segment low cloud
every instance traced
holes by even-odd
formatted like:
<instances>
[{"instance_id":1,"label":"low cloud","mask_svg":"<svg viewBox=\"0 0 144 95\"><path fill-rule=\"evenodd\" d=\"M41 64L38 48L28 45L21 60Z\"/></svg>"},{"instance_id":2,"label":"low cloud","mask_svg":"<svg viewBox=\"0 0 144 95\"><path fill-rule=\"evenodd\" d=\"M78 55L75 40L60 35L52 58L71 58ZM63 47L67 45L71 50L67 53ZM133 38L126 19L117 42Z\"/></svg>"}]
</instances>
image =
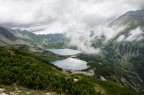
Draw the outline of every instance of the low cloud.
<instances>
[{"instance_id":1,"label":"low cloud","mask_svg":"<svg viewBox=\"0 0 144 95\"><path fill-rule=\"evenodd\" d=\"M117 42L121 42L125 40L125 35L122 35L117 38Z\"/></svg>"},{"instance_id":2,"label":"low cloud","mask_svg":"<svg viewBox=\"0 0 144 95\"><path fill-rule=\"evenodd\" d=\"M76 28L72 28L75 27L77 26L74 26L72 27L68 30L70 31L65 33L68 38L70 38L70 43L68 44L72 45L77 46L79 50L80 50L86 53L91 53L96 54L100 53L101 48L100 50L100 48L96 48L96 49L91 45L93 45L93 41L95 41L97 39L101 39L102 35L103 36L105 37L104 42L105 43L106 43L110 40L115 37L126 28L123 26L117 28L115 27L99 26L98 25L95 29L91 30L90 30L86 28L85 29L85 25L84 23L82 27L82 24L80 24L80 26ZM73 32L70 32L71 31Z\"/></svg>"},{"instance_id":3,"label":"low cloud","mask_svg":"<svg viewBox=\"0 0 144 95\"><path fill-rule=\"evenodd\" d=\"M30 30L31 27L35 28L40 27L39 29L43 31L34 31L32 29L32 32L37 32L43 34L52 33L56 31L59 32L59 27L66 29L62 32L67 31L69 30L65 30L69 28L70 27L66 25L74 22L78 24L85 24L87 28L91 29L96 27L97 25L101 25L106 24L110 22L119 16L126 12L131 10L135 10L139 9L143 7L143 0L94 0L0 0L0 24L3 25L10 27L21 28L28 30ZM41 27L42 26L49 26L47 27L42 27L45 29L41 29ZM56 29L55 25L57 25Z\"/></svg>"},{"instance_id":4,"label":"low cloud","mask_svg":"<svg viewBox=\"0 0 144 95\"><path fill-rule=\"evenodd\" d=\"M140 27L139 27L135 29L130 31L127 37L124 35L119 36L117 40L119 42L126 41L124 42L128 41L127 42L139 41L143 39L144 39L144 33Z\"/></svg>"},{"instance_id":5,"label":"low cloud","mask_svg":"<svg viewBox=\"0 0 144 95\"><path fill-rule=\"evenodd\" d=\"M143 38L144 33L139 27L135 29L131 31L130 30L129 36L124 40L127 41L131 42L134 41L139 41L143 39L144 37Z\"/></svg>"},{"instance_id":6,"label":"low cloud","mask_svg":"<svg viewBox=\"0 0 144 95\"><path fill-rule=\"evenodd\" d=\"M99 53L100 49L95 49L91 47L93 39L94 40L97 36L97 38L103 35L105 35L106 39L105 41L106 41L116 36L123 28L123 27L118 29L110 28L106 27L106 25L121 15L128 11L135 10L139 10L137 9L143 8L143 0L0 0L0 25L5 26L7 26L13 28L18 28L23 30L27 30L34 33L39 34L60 33L65 33L67 37L71 37L71 43L69 44L74 44L78 45L80 50L84 51L92 53L92 52L97 53ZM131 37L125 39L125 40L130 41L133 36L129 36ZM122 37L118 39L124 39L124 37ZM129 35L134 35L133 32Z\"/></svg>"}]
</instances>

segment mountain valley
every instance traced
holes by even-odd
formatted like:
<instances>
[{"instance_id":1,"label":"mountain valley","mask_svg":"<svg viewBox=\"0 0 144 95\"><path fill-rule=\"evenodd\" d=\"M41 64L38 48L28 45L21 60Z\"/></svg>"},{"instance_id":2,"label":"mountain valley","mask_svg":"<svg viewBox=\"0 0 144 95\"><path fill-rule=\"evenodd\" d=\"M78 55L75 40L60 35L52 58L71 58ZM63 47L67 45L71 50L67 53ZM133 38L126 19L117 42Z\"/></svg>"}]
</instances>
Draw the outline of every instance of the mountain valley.
<instances>
[{"instance_id":1,"label":"mountain valley","mask_svg":"<svg viewBox=\"0 0 144 95\"><path fill-rule=\"evenodd\" d=\"M99 48L100 52L98 54L92 53L86 53L79 48L79 44L75 45L70 44L72 40L65 33L47 34L35 34L26 30L14 29L4 26L0 26L0 88L11 88L15 85L18 89L25 88L31 91L31 90L48 92L52 92L56 94L69 95L144 95L144 9L139 10L127 12L115 20L110 23L107 27L111 28L116 29L120 27L125 27L122 31L115 34L111 39L107 39L106 35L94 36L94 41L91 41L90 46L95 49ZM62 60L68 58L75 58L87 62L88 68L80 70L72 70L60 68L52 64L52 61ZM67 49L78 50L82 53L74 54L73 56L67 55L60 55L50 51L45 50L48 49ZM26 95L23 91L18 93L18 95ZM5 93L11 95L10 92L6 89ZM95 73L92 75L88 75L91 71ZM45 93L41 92L40 95L45 95ZM71 65L72 63L66 63Z\"/></svg>"}]
</instances>

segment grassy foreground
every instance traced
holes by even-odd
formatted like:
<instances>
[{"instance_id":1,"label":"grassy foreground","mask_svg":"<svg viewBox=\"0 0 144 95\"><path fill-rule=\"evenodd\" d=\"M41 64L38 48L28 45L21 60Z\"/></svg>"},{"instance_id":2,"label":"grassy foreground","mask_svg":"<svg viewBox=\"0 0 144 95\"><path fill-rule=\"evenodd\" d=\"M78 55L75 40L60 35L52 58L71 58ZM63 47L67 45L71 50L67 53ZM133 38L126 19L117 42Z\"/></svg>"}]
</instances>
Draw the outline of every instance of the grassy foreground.
<instances>
[{"instance_id":1,"label":"grassy foreground","mask_svg":"<svg viewBox=\"0 0 144 95\"><path fill-rule=\"evenodd\" d=\"M47 61L43 59L29 53L20 51L20 50L0 48L0 84L5 86L1 88L16 88L21 89L19 93L19 95L23 95L27 92L31 92L36 93L39 95L44 94L48 92L52 92L60 94L77 95L103 95L101 94L108 95L144 95L140 93L138 93L129 88L123 87L125 86L121 87L120 86L108 81L105 82L94 77L92 77L81 75L73 75L70 73L66 73L61 70L62 69L57 68L51 64Z\"/></svg>"}]
</instances>

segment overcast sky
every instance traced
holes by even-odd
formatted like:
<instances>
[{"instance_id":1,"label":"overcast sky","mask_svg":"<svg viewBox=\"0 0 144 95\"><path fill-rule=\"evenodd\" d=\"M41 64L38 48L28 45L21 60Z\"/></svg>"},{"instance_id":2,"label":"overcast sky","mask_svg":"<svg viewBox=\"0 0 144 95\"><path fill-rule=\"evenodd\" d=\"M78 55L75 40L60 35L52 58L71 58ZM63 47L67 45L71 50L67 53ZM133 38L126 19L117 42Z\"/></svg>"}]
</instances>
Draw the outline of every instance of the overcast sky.
<instances>
[{"instance_id":1,"label":"overcast sky","mask_svg":"<svg viewBox=\"0 0 144 95\"><path fill-rule=\"evenodd\" d=\"M82 29L85 30L91 30L99 25L107 24L119 16L130 10L137 10L143 8L144 2L144 0L0 0L0 25L6 26L14 28L19 28L28 30L32 32L43 34L52 33L72 32L74 32L69 30L75 30L75 27L77 31L78 31Z\"/></svg>"}]
</instances>

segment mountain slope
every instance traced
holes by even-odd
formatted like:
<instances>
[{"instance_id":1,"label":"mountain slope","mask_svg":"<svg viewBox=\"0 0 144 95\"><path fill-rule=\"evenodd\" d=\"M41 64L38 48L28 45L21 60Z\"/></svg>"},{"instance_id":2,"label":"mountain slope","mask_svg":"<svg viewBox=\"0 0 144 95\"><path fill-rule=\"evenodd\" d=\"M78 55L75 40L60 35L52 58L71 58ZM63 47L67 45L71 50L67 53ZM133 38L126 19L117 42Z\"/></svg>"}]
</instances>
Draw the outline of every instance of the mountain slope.
<instances>
[{"instance_id":1,"label":"mountain slope","mask_svg":"<svg viewBox=\"0 0 144 95\"><path fill-rule=\"evenodd\" d=\"M110 22L110 26L116 25L119 26L127 25L128 27L133 26L133 28L137 27L140 26L138 27L143 27L144 25L144 9L140 9L142 10L133 11L129 11L123 15L119 17L119 18L115 20L111 23Z\"/></svg>"},{"instance_id":2,"label":"mountain slope","mask_svg":"<svg viewBox=\"0 0 144 95\"><path fill-rule=\"evenodd\" d=\"M29 88L38 89L46 89L49 91L54 91L60 93L67 93L71 94L82 93L86 95L86 93L90 94L90 93L94 95L96 93L93 87L93 85L89 85L86 81L80 80L76 83L72 80L74 80L74 78L69 76L69 77L61 72L48 62L37 57L28 53L22 52L18 50L2 49L0 49L0 57L1 55L0 62L0 74L1 72L0 79L0 84L5 84L9 85L15 83L19 84L17 85L25 86ZM87 89L86 92L83 92L82 90L83 88ZM72 89L80 88L77 90L72 90ZM80 85L77 85L78 84Z\"/></svg>"},{"instance_id":3,"label":"mountain slope","mask_svg":"<svg viewBox=\"0 0 144 95\"><path fill-rule=\"evenodd\" d=\"M70 40L63 34L55 34L37 35L33 33L29 32L25 30L13 29L4 27L0 27L0 35L1 39L0 40L0 44L1 46L6 45L21 44L29 45L38 47L43 48L62 48L68 46L67 43Z\"/></svg>"},{"instance_id":4,"label":"mountain slope","mask_svg":"<svg viewBox=\"0 0 144 95\"><path fill-rule=\"evenodd\" d=\"M68 40L65 36L64 34L47 34L37 35L33 33L29 32L25 30L24 31L17 29L13 30L15 29L9 29L13 35L14 35L23 40L31 45L32 45L43 48L63 48Z\"/></svg>"},{"instance_id":5,"label":"mountain slope","mask_svg":"<svg viewBox=\"0 0 144 95\"><path fill-rule=\"evenodd\" d=\"M38 89L40 90L45 89L43 90L49 91L71 95L102 95L100 94L109 95L116 95L114 94L121 95L143 95L143 93L138 93L131 89L125 86L120 86L112 82L106 81L107 82L98 79L94 77L92 77L81 75L74 75L70 73L63 72L59 70L48 62L44 60L29 53L23 52L19 50L9 49L0 48L0 74L0 84L10 85L15 83L17 85L24 86L28 88L34 89Z\"/></svg>"},{"instance_id":6,"label":"mountain slope","mask_svg":"<svg viewBox=\"0 0 144 95\"><path fill-rule=\"evenodd\" d=\"M143 52L144 48L144 9L140 9L142 10L134 11L130 11L121 16L117 19L112 22L109 26L110 27L117 27L126 26L124 30L117 34L117 36L112 39L102 46L102 52L104 60L108 63L112 64L117 71L118 69L119 76L117 77L122 77L126 79L127 82L125 84L133 88L133 86L135 90L143 89L143 84L142 86L144 79L144 72L143 74L144 66L143 58L144 50ZM117 40L120 39L122 40Z\"/></svg>"},{"instance_id":7,"label":"mountain slope","mask_svg":"<svg viewBox=\"0 0 144 95\"><path fill-rule=\"evenodd\" d=\"M140 91L144 91L143 85L144 79L144 72L143 74L144 68L144 63L143 59L144 53L144 9L140 9L142 10L134 11L130 11L124 14L114 21L108 25L109 28L116 29L120 27L124 27L124 30L121 31L117 33L115 33L115 35L112 39L108 40L106 40L106 36L104 35L100 38L96 38L93 43L92 46L96 47L94 48L99 48L101 49L101 53L98 55L97 56L93 55L81 55L80 58L87 61L90 66L91 67L96 68L95 71L96 76L100 78L102 75L106 80L115 81L117 82L115 83L122 83L127 86L130 87L139 92ZM116 32L116 30L113 31Z\"/></svg>"},{"instance_id":8,"label":"mountain slope","mask_svg":"<svg viewBox=\"0 0 144 95\"><path fill-rule=\"evenodd\" d=\"M45 89L49 91L55 91L58 93L62 93L75 95L79 94L84 95L106 94L104 95L135 95L139 94L144 91L144 87L143 83L144 79L144 63L143 59L144 55L144 39L136 40L126 40L127 38L144 37L143 30L144 25L143 23L144 9L136 11L131 11L121 16L110 24L109 26L112 27L116 25L117 27L126 26L126 28L115 37L104 43L106 37L100 38L102 39L97 39L93 45L95 48L100 47L101 51L100 55L82 54L78 55L77 57L84 60L88 62L90 69L94 69L95 75L96 76L90 77L82 75L72 75L71 73L65 72L60 71L60 69L53 66L48 62L56 58L59 59L59 57L56 57L52 54L43 52L43 53L38 52L41 51L36 47L47 48L61 48L66 47L69 40L62 34L58 34L38 35L31 33L27 31L23 31L16 29L16 30L4 28L0 29L2 30L1 35L6 39L3 43L7 42L7 46L8 45L13 43L7 41L13 41L13 37L16 37L16 40L20 40L24 41L28 45L15 45L15 42L13 47L20 47L16 49L21 49L21 50L25 49L24 51L30 50L30 48L37 48L34 54L48 60L46 61L31 54L19 51L20 50L4 49L0 49L0 74L1 72L0 79L0 83L4 84L8 84L16 83L21 86L25 86L34 89ZM117 39L123 35L123 40L119 41ZM74 79L79 80L78 82L74 82ZM49 55L54 56L52 59ZM139 36L135 35L139 31L138 35ZM134 37L130 35L134 34Z\"/></svg>"},{"instance_id":9,"label":"mountain slope","mask_svg":"<svg viewBox=\"0 0 144 95\"><path fill-rule=\"evenodd\" d=\"M0 26L0 35L2 35L6 38L13 41L17 39L12 33L5 28Z\"/></svg>"},{"instance_id":10,"label":"mountain slope","mask_svg":"<svg viewBox=\"0 0 144 95\"><path fill-rule=\"evenodd\" d=\"M23 44L24 42L16 37L16 36L12 34L9 30L5 28L0 26L0 46L3 46L15 44Z\"/></svg>"}]
</instances>

